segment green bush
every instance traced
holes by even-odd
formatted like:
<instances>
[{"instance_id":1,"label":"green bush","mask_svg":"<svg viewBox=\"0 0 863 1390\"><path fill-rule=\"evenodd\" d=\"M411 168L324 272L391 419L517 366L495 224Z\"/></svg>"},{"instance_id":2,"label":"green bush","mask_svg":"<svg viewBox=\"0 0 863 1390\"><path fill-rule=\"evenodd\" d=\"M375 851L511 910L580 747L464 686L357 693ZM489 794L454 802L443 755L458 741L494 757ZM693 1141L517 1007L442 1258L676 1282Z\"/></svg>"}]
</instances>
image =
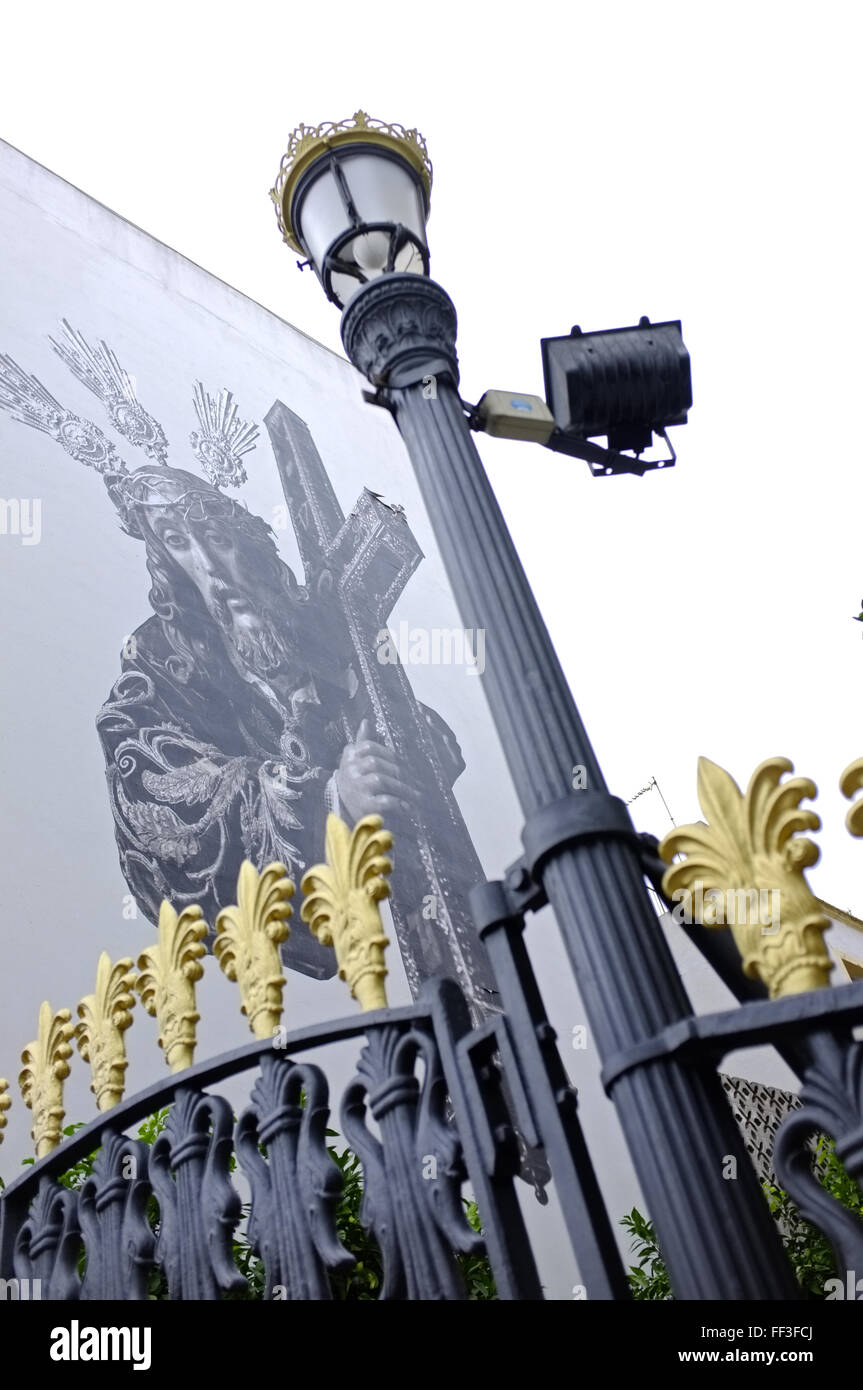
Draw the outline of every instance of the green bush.
<instances>
[{"instance_id":1,"label":"green bush","mask_svg":"<svg viewBox=\"0 0 863 1390\"><path fill-rule=\"evenodd\" d=\"M811 1299L824 1300L826 1280L840 1276L830 1241L822 1232L802 1218L789 1194L775 1184L761 1181L772 1214L778 1223L784 1247L804 1295ZM674 1296L652 1222L635 1208L620 1222L633 1238L632 1249L638 1260L637 1265L630 1267L629 1280L632 1297L638 1300L671 1300ZM847 1173L836 1155L833 1141L820 1135L813 1150L815 1170L826 1190L852 1212L863 1218L863 1198L856 1182Z\"/></svg>"}]
</instances>

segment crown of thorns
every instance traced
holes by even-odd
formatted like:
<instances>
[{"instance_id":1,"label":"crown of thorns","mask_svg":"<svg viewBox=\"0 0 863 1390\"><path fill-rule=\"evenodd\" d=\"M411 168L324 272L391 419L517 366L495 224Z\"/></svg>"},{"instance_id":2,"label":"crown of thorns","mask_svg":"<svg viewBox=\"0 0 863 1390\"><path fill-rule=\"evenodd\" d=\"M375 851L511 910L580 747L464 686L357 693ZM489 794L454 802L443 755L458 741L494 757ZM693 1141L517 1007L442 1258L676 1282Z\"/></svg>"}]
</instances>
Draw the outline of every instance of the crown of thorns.
<instances>
[{"instance_id":1,"label":"crown of thorns","mask_svg":"<svg viewBox=\"0 0 863 1390\"><path fill-rule=\"evenodd\" d=\"M105 474L104 479L109 493L120 516L122 526L126 533L143 540L146 534L142 524L147 516L158 512L171 514L184 522L214 520L228 520L251 538L260 539L271 532L271 528L260 518L250 513L244 504L229 497L196 475L166 465L162 466L146 466L131 473Z\"/></svg>"}]
</instances>

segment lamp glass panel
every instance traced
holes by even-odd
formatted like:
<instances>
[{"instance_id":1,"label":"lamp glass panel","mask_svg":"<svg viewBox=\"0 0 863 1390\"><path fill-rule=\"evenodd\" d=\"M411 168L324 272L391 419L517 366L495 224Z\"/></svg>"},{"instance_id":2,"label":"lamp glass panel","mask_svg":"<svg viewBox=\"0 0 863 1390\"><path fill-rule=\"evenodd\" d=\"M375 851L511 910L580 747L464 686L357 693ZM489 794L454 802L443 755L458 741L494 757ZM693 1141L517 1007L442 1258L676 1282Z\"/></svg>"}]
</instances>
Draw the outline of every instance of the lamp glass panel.
<instances>
[{"instance_id":1,"label":"lamp glass panel","mask_svg":"<svg viewBox=\"0 0 863 1390\"><path fill-rule=\"evenodd\" d=\"M384 230L366 230L367 224L382 223L405 226L425 246L425 205L418 177L404 164L380 153L361 150L341 149L338 156L341 173L361 223L354 236L340 246L339 260L357 265L362 275L357 278L331 271L331 290L344 305L365 281L386 273L391 234ZM318 272L322 272L327 251L350 230L351 222L330 162L322 159L319 172L306 187L295 211L298 234ZM424 260L418 248L409 242L396 254L394 268L399 272L425 274Z\"/></svg>"},{"instance_id":2,"label":"lamp glass panel","mask_svg":"<svg viewBox=\"0 0 863 1390\"><path fill-rule=\"evenodd\" d=\"M361 223L385 222L404 225L425 245L425 210L419 182L406 165L384 155L346 149L339 152L340 167ZM339 236L349 229L350 221L330 164L322 160L320 173L306 189L297 210L300 237L316 268L320 271L326 251ZM367 275L381 274L385 265L388 244L383 233L366 233L357 245L355 258ZM420 259L413 250L410 255L398 257L411 263L397 268L414 269L413 260ZM351 252L346 248L344 253L350 260Z\"/></svg>"},{"instance_id":3,"label":"lamp glass panel","mask_svg":"<svg viewBox=\"0 0 863 1390\"><path fill-rule=\"evenodd\" d=\"M330 281L333 293L341 306L345 306L352 297L362 286L362 281L348 275L335 271L331 275Z\"/></svg>"},{"instance_id":4,"label":"lamp glass panel","mask_svg":"<svg viewBox=\"0 0 863 1390\"><path fill-rule=\"evenodd\" d=\"M417 177L402 163L389 157L363 151L353 153L347 149L341 156L346 181L361 221L369 223L380 222L400 223L406 227L425 244L425 211Z\"/></svg>"},{"instance_id":5,"label":"lamp glass panel","mask_svg":"<svg viewBox=\"0 0 863 1390\"><path fill-rule=\"evenodd\" d=\"M350 224L336 181L329 166L323 163L321 173L307 189L298 208L300 238L316 269L320 272L326 251L336 238L347 230Z\"/></svg>"},{"instance_id":6,"label":"lamp glass panel","mask_svg":"<svg viewBox=\"0 0 863 1390\"><path fill-rule=\"evenodd\" d=\"M406 244L395 257L394 267L396 271L413 273L424 275L426 271L422 256L417 247L412 244Z\"/></svg>"}]
</instances>

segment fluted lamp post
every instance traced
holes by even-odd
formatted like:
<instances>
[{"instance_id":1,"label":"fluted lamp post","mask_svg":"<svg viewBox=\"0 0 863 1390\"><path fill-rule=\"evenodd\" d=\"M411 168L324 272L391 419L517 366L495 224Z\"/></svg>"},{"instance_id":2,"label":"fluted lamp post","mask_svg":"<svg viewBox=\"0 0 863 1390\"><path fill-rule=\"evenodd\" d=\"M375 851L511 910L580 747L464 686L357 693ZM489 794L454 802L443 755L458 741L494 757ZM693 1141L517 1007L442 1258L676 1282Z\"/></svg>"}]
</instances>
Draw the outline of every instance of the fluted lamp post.
<instances>
[{"instance_id":1,"label":"fluted lamp post","mask_svg":"<svg viewBox=\"0 0 863 1390\"><path fill-rule=\"evenodd\" d=\"M424 140L416 131L378 122L359 112L351 120L295 130L272 193L282 234L290 246L311 262L329 297L343 308L342 339L349 359L378 390L378 397L392 412L405 441L466 629L486 631L484 687L525 817L524 856L505 885L485 884L472 893L472 908L494 962L493 937L537 888L551 904L565 943L605 1075L679 1299L788 1299L798 1290L713 1064L649 1052L652 1038L693 1011L647 895L639 841L625 805L608 790L473 440L458 389L455 308L444 290L430 279L425 225L433 176ZM736 1180L728 1181L729 1157L736 1159Z\"/></svg>"}]
</instances>

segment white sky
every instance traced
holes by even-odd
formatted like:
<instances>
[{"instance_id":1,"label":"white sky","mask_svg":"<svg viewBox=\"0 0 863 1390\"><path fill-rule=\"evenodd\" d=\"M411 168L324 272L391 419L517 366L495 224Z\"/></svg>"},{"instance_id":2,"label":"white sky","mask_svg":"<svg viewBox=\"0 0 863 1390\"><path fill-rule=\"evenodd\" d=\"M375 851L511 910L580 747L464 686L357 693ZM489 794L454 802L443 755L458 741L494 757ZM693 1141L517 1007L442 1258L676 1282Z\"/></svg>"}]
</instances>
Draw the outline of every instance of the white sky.
<instances>
[{"instance_id":1,"label":"white sky","mask_svg":"<svg viewBox=\"0 0 863 1390\"><path fill-rule=\"evenodd\" d=\"M697 818L696 758L704 752L745 783L758 761L780 752L820 785L823 860L810 879L821 895L863 915L863 850L843 829L838 774L863 748L859 717L863 628L851 622L863 590L856 521L861 509L859 418L860 226L859 9L851 3L597 3L365 6L331 3L313 7L150 0L147 6L79 1L4 8L0 137L338 351L338 314L280 241L268 195L290 129L364 109L424 131L436 167L430 231L433 274L459 308L463 395L473 401L489 387L541 392L540 336L680 316L692 358L695 403L688 426L674 432L679 467L644 479L592 479L586 465L528 445L480 439L483 454L612 789L628 799L655 775L678 822ZM632 807L639 827L663 833L669 822L653 791Z\"/></svg>"}]
</instances>

